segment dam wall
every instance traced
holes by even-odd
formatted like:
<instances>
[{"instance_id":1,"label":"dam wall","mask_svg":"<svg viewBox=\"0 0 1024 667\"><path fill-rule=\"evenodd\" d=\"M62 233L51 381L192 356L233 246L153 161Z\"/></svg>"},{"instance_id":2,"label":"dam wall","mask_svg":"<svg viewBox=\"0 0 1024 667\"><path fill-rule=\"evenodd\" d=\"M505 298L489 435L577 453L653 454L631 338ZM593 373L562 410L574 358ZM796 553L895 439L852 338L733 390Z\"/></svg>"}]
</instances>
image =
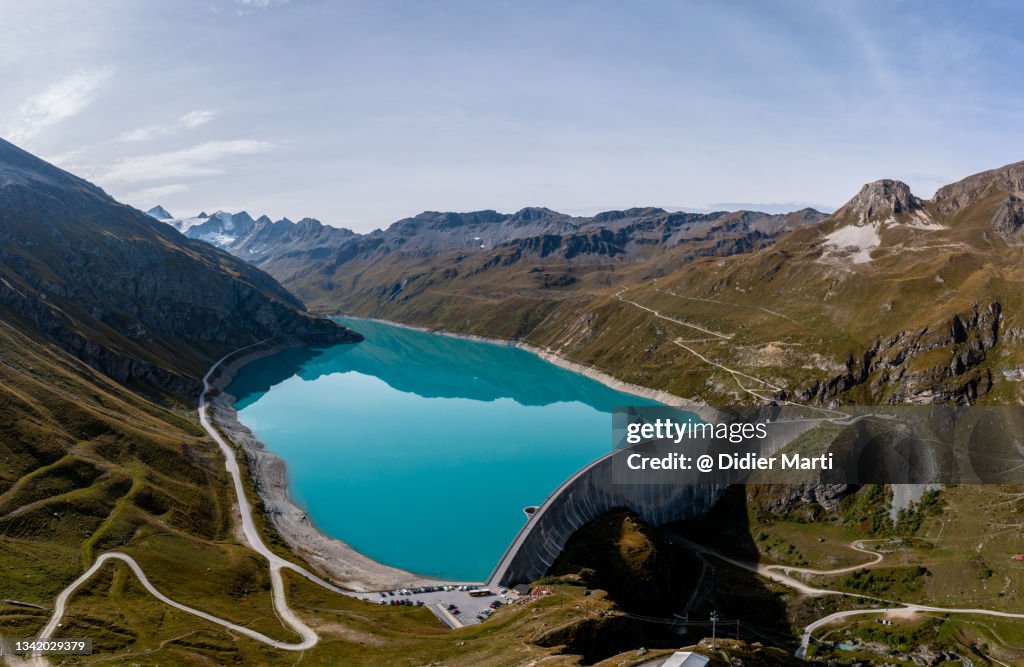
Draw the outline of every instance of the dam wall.
<instances>
[{"instance_id":1,"label":"dam wall","mask_svg":"<svg viewBox=\"0 0 1024 667\"><path fill-rule=\"evenodd\" d=\"M560 485L531 516L510 545L488 579L488 586L507 587L522 583L529 583L545 576L575 531L609 511L624 508L633 511L644 521L654 526L696 518L710 510L727 488L727 484L658 484L624 483L620 457L613 451L580 470ZM767 452L777 451L801 434L821 422L815 420L772 424L777 430Z\"/></svg>"},{"instance_id":2,"label":"dam wall","mask_svg":"<svg viewBox=\"0 0 1024 667\"><path fill-rule=\"evenodd\" d=\"M534 581L545 576L575 531L613 509L626 508L635 512L647 523L658 525L697 517L709 510L725 490L725 486L685 485L612 484L613 455L609 454L581 470L559 487L528 520L492 573L488 581L491 586L510 586Z\"/></svg>"}]
</instances>

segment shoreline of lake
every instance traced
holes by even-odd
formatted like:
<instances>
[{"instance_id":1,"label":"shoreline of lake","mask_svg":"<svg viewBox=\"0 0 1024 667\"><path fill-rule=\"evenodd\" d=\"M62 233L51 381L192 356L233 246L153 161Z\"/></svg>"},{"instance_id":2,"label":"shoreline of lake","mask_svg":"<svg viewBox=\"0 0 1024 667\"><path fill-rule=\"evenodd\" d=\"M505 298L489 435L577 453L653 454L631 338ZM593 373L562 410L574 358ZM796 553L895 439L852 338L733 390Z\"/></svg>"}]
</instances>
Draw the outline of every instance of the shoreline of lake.
<instances>
[{"instance_id":1,"label":"shoreline of lake","mask_svg":"<svg viewBox=\"0 0 1024 667\"><path fill-rule=\"evenodd\" d=\"M441 583L441 580L425 577L375 561L339 539L327 535L319 529L306 512L290 496L286 461L269 450L239 419L234 406L236 397L226 391L241 368L259 359L275 355L288 349L305 345L297 341L280 344L242 356L224 365L212 383L218 391L210 402L212 422L244 453L248 472L263 505L262 513L291 551L320 575L356 592L387 590Z\"/></svg>"},{"instance_id":2,"label":"shoreline of lake","mask_svg":"<svg viewBox=\"0 0 1024 667\"><path fill-rule=\"evenodd\" d=\"M251 478L263 505L263 513L291 551L321 574L354 591L388 590L437 583L445 580L423 576L374 560L340 539L330 536L318 528L308 512L297 504L290 494L287 464L284 459L268 449L238 417L234 404L237 398L227 391L239 370L255 361L305 344L289 341L242 356L225 365L214 381L219 393L211 400L213 420L244 453ZM553 365L597 382L610 389L667 404L685 408L708 420L715 413L707 406L663 392L625 383L609 375L565 359L549 351L518 341L510 341L429 329L379 319L351 317L347 319L375 322L404 329L521 349Z\"/></svg>"},{"instance_id":3,"label":"shoreline of lake","mask_svg":"<svg viewBox=\"0 0 1024 667\"><path fill-rule=\"evenodd\" d=\"M535 346L518 339L505 339L455 332L443 329L418 326L385 319L336 313L330 316L333 319L341 318L353 320L363 320L421 332L522 349L558 367L595 381L610 389L655 401L665 405L684 409L695 414L704 421L714 421L719 414L712 407L701 401L681 397L662 390L657 390L623 381L603 371L570 360L550 350Z\"/></svg>"}]
</instances>

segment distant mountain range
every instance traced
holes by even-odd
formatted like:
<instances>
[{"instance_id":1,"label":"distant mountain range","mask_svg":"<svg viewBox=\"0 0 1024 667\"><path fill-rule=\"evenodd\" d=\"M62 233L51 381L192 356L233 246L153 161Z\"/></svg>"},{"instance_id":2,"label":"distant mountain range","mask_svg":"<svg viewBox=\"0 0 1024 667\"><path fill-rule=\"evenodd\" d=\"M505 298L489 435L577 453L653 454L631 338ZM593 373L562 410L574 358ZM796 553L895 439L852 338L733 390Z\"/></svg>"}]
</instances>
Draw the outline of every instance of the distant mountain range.
<instances>
[{"instance_id":1,"label":"distant mountain range","mask_svg":"<svg viewBox=\"0 0 1024 667\"><path fill-rule=\"evenodd\" d=\"M272 221L264 215L255 220L247 213L217 212L184 219L161 217L167 212L160 206L148 212L190 237L208 241L288 282L289 288L318 307L332 308L340 291L347 293L350 302L366 291L374 299L383 287L395 297L424 273L423 263L451 255L451 261L482 274L489 270L538 263L552 267L555 273L539 271L535 277L542 287L563 287L576 281L575 272L602 265L624 265L663 256L669 265L704 256L722 256L766 247L781 235L825 218L825 214L809 209L787 214L768 214L750 211L701 213L670 212L655 207L603 212L591 217L576 217L543 208L526 208L510 215L489 210L466 213L426 212L394 223L386 229L363 234L328 226L314 219Z\"/></svg>"},{"instance_id":2,"label":"distant mountain range","mask_svg":"<svg viewBox=\"0 0 1024 667\"><path fill-rule=\"evenodd\" d=\"M198 224L170 221L189 235L209 238L237 256L264 269L316 310L365 315L483 335L521 338L633 381L695 398L736 401L758 396L824 402L995 401L1024 399L1024 357L1015 348L1024 326L1017 321L1024 279L1020 261L1024 229L1024 162L972 176L940 189L931 200L920 200L902 181L882 180L869 184L830 217L810 209L775 215L747 211L700 214L638 208L579 218L537 207L513 213L424 213L365 235L332 228L309 219L296 223L217 213ZM731 370L764 380L748 387Z\"/></svg>"},{"instance_id":3,"label":"distant mountain range","mask_svg":"<svg viewBox=\"0 0 1024 667\"><path fill-rule=\"evenodd\" d=\"M751 211L703 213L670 212L659 208L636 208L623 211L607 211L591 217L576 217L543 208L525 208L513 214L504 214L489 210L466 213L426 212L397 222L385 229L363 234L325 225L313 218L304 218L297 223L285 218L275 221L264 215L254 220L246 211L235 213L217 211L211 215L203 212L192 218L174 218L160 205L146 212L151 216L168 224L189 237L203 240L253 261L266 261L267 256L278 257L293 253L359 245L358 255L366 256L378 251L426 254L455 250L489 250L504 244L519 242L523 248L533 247L543 255L560 254L570 259L589 254L616 256L642 254L643 247L663 249L713 236L765 240L826 216L810 208L785 214L768 214ZM555 237L566 238L552 245Z\"/></svg>"}]
</instances>

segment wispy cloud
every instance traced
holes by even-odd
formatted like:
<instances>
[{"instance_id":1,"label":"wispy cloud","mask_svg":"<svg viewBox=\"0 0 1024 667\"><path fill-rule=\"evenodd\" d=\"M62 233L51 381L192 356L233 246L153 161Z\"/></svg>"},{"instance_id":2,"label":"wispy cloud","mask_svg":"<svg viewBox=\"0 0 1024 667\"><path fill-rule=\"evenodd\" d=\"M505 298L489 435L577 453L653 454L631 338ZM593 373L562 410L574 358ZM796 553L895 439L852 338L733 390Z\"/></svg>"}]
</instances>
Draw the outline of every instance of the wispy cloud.
<instances>
[{"instance_id":1,"label":"wispy cloud","mask_svg":"<svg viewBox=\"0 0 1024 667\"><path fill-rule=\"evenodd\" d=\"M286 4L289 0L235 0L236 4L251 8L266 8L273 5Z\"/></svg>"},{"instance_id":2,"label":"wispy cloud","mask_svg":"<svg viewBox=\"0 0 1024 667\"><path fill-rule=\"evenodd\" d=\"M102 85L111 78L113 71L109 66L97 69L82 70L55 83L41 93L31 97L24 101L3 133L13 141L18 142L30 139L46 128L79 113L91 104Z\"/></svg>"},{"instance_id":3,"label":"wispy cloud","mask_svg":"<svg viewBox=\"0 0 1024 667\"><path fill-rule=\"evenodd\" d=\"M150 125L122 133L116 140L126 142L137 142L149 140L156 137L170 135L183 130L193 129L209 123L216 118L217 112L209 110L195 110L184 115L171 123L160 125Z\"/></svg>"},{"instance_id":4,"label":"wispy cloud","mask_svg":"<svg viewBox=\"0 0 1024 667\"><path fill-rule=\"evenodd\" d=\"M178 183L145 188L130 192L121 196L121 199L129 203L146 205L148 207L160 202L173 195L181 193L190 190L190 185Z\"/></svg>"},{"instance_id":5,"label":"wispy cloud","mask_svg":"<svg viewBox=\"0 0 1024 667\"><path fill-rule=\"evenodd\" d=\"M182 150L125 158L116 162L108 169L97 176L99 182L119 182L123 183L165 180L176 180L216 175L224 172L224 167L218 163L230 157L258 154L274 148L272 143L254 140L232 140L230 141L210 141Z\"/></svg>"},{"instance_id":6,"label":"wispy cloud","mask_svg":"<svg viewBox=\"0 0 1024 667\"><path fill-rule=\"evenodd\" d=\"M183 115L179 121L184 128L192 129L210 122L217 116L216 112L208 110L196 110Z\"/></svg>"}]
</instances>

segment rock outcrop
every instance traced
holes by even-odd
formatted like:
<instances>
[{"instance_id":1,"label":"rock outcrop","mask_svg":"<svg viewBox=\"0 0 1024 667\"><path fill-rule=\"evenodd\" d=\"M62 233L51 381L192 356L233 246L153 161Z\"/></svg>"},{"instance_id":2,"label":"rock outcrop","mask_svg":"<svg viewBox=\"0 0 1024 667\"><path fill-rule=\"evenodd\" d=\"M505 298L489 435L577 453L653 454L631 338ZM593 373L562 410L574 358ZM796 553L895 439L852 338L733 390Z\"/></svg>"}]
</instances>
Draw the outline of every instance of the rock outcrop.
<instances>
[{"instance_id":1,"label":"rock outcrop","mask_svg":"<svg viewBox=\"0 0 1024 667\"><path fill-rule=\"evenodd\" d=\"M856 222L864 222L894 218L922 208L922 201L913 195L908 185L900 180L882 179L864 185L858 193L835 213L833 217L839 219L853 218Z\"/></svg>"},{"instance_id":2,"label":"rock outcrop","mask_svg":"<svg viewBox=\"0 0 1024 667\"><path fill-rule=\"evenodd\" d=\"M1024 226L1024 201L1016 195L1010 194L1005 199L996 209L991 221L990 225L994 232L1007 239L1020 239L1021 231Z\"/></svg>"},{"instance_id":3,"label":"rock outcrop","mask_svg":"<svg viewBox=\"0 0 1024 667\"><path fill-rule=\"evenodd\" d=\"M999 168L979 173L938 189L931 201L938 211L945 215L953 215L965 209L980 199L996 191L1019 196L1024 194L1024 160Z\"/></svg>"},{"instance_id":4,"label":"rock outcrop","mask_svg":"<svg viewBox=\"0 0 1024 667\"><path fill-rule=\"evenodd\" d=\"M1001 303L993 302L988 304L975 304L971 312L963 316L955 315L947 322L913 331L908 330L875 342L858 357L851 356L846 363L846 372L829 380L817 382L799 394L801 400L821 404L831 403L841 395L857 388L867 393L863 398L870 403L939 403L970 404L992 388L992 373L984 364L989 352L998 344L1002 317Z\"/></svg>"}]
</instances>

